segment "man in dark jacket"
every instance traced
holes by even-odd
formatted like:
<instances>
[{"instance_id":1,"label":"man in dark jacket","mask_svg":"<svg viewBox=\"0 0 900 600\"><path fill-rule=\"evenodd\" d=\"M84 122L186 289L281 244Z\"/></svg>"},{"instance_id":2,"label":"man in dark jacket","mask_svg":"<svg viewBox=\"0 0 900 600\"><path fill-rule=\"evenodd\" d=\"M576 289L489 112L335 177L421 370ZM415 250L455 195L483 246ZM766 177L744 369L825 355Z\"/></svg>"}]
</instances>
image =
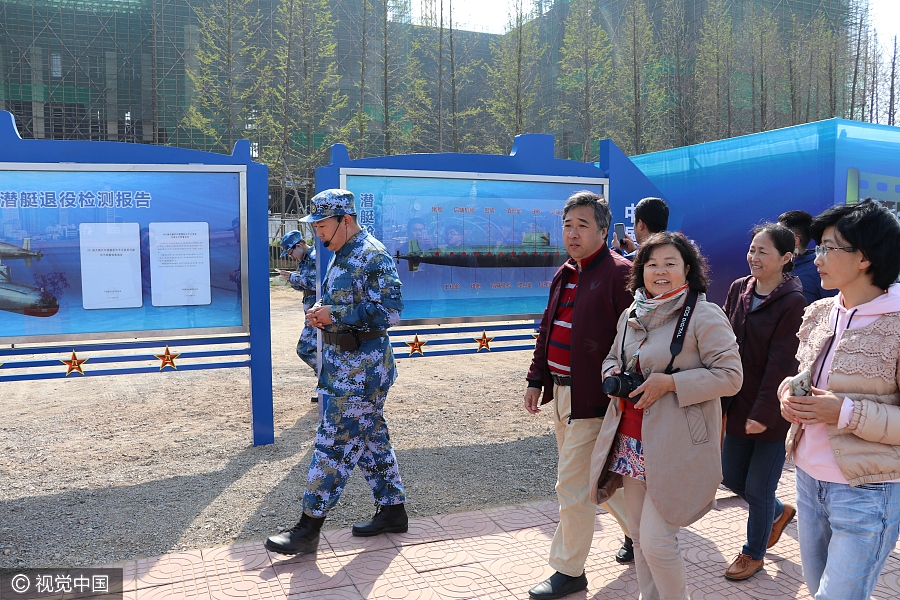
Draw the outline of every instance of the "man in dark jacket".
<instances>
[{"instance_id":1,"label":"man in dark jacket","mask_svg":"<svg viewBox=\"0 0 900 600\"><path fill-rule=\"evenodd\" d=\"M802 285L802 292L809 304L817 300L827 297L831 297L837 294L838 289L826 290L821 286L821 280L815 263L815 250L808 248L811 238L811 226L813 218L810 213L799 210L792 210L779 215L778 222L788 228L794 233L796 245L794 263L792 274L799 278Z\"/></svg>"},{"instance_id":2,"label":"man in dark jacket","mask_svg":"<svg viewBox=\"0 0 900 600\"><path fill-rule=\"evenodd\" d=\"M527 379L528 383L524 396L525 409L532 414L540 412L539 406L554 400L553 411L559 457L556 489L560 506L560 521L551 545L549 563L556 573L530 590L531 599L546 600L560 597L587 588L584 565L590 551L596 507L590 500L589 482L591 454L610 399L601 391L601 366L615 338L617 321L621 313L631 305L632 297L626 286L632 263L609 250L606 241L611 215L607 201L593 192L583 191L572 195L565 204L563 215L563 238L570 259L554 275ZM631 562L633 554L625 520L624 498L620 489L603 507L616 518L626 535L626 544L615 557L620 562Z\"/></svg>"}]
</instances>

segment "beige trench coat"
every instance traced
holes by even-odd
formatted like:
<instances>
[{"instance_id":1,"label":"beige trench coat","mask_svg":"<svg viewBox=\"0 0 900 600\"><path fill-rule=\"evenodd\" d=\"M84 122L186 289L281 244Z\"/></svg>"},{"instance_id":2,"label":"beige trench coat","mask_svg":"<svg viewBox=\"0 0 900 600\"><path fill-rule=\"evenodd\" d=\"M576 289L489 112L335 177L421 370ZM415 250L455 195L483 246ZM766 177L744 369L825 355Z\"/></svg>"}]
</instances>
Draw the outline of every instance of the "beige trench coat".
<instances>
[{"instance_id":1,"label":"beige trench coat","mask_svg":"<svg viewBox=\"0 0 900 600\"><path fill-rule=\"evenodd\" d=\"M682 351L675 360L674 368L681 370L673 375L677 391L665 394L643 412L642 435L647 491L660 514L673 525L686 526L694 522L715 506L715 492L722 479L720 441L722 413L719 397L737 394L742 384L742 367L738 347L731 325L720 307L708 302L702 294L689 324ZM592 455L591 474L591 499L598 504L607 500L622 483L622 476L608 470L616 433L622 414L615 398L610 403ZM639 355L643 374L663 372L671 359L669 348L681 312L677 311L672 318L649 332ZM626 359L634 354L644 333L626 323L631 307L620 316L615 341L603 366L603 374L620 363L623 334L629 328L625 341Z\"/></svg>"}]
</instances>

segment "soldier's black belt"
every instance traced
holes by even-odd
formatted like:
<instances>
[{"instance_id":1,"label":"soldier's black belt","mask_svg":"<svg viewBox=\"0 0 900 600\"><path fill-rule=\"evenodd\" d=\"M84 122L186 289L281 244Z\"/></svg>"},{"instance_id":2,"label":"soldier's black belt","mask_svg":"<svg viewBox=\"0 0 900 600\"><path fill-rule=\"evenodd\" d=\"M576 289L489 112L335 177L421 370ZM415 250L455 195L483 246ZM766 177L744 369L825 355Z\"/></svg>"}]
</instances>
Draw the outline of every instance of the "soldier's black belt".
<instances>
[{"instance_id":1,"label":"soldier's black belt","mask_svg":"<svg viewBox=\"0 0 900 600\"><path fill-rule=\"evenodd\" d=\"M305 300L312 296L313 298L316 294L316 290L310 290L304 289L303 292L303 300Z\"/></svg>"},{"instance_id":2,"label":"soldier's black belt","mask_svg":"<svg viewBox=\"0 0 900 600\"><path fill-rule=\"evenodd\" d=\"M334 332L323 332L323 343L329 344L338 345L342 351L352 351L357 350L362 342L373 340L387 335L387 330L378 330L376 331L353 331L336 333Z\"/></svg>"},{"instance_id":3,"label":"soldier's black belt","mask_svg":"<svg viewBox=\"0 0 900 600\"><path fill-rule=\"evenodd\" d=\"M552 379L556 385L561 386L571 386L571 382L572 380L571 376L567 376L561 375L551 372Z\"/></svg>"}]
</instances>

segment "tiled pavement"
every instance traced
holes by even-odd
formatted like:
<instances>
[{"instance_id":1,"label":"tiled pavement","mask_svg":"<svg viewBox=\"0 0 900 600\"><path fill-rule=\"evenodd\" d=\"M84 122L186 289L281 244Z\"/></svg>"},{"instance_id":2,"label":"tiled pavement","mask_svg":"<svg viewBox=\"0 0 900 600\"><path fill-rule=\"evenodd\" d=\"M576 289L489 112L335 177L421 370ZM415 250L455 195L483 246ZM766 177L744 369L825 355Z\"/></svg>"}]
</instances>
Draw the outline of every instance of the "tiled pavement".
<instances>
[{"instance_id":1,"label":"tiled pavement","mask_svg":"<svg viewBox=\"0 0 900 600\"><path fill-rule=\"evenodd\" d=\"M317 554L295 557L266 552L261 540L220 548L179 553L125 563L125 600L197 598L356 600L364 599L526 599L528 589L553 573L546 563L548 548L558 519L557 506L551 501L411 520L409 533L354 539L348 529L325 531ZM746 582L729 582L722 577L723 570L743 544L747 510L744 503L720 490L718 508L681 533L681 544L687 567L689 587L695 600L810 599L802 579L795 522L788 526L778 545L767 555L765 569ZM621 534L613 518L601 511L596 517L593 549L586 566L589 590L568 596L572 599L638 598L635 569L615 563L612 556L621 543ZM889 559L873 598L880 600L900 598L900 551L896 550ZM777 494L790 502L794 495L793 472L786 470Z\"/></svg>"}]
</instances>

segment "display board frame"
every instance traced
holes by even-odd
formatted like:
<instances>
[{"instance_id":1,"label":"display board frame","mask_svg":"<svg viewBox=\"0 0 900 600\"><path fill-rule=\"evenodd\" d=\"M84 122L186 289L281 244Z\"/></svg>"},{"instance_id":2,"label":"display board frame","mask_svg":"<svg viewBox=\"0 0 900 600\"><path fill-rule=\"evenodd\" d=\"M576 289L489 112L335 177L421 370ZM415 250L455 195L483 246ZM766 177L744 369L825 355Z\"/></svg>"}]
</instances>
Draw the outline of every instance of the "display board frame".
<instances>
[{"instance_id":1,"label":"display board frame","mask_svg":"<svg viewBox=\"0 0 900 600\"><path fill-rule=\"evenodd\" d=\"M566 197L576 190L588 189L596 192L608 199L610 195L610 180L598 171L594 176L510 173L498 172L422 170L354 167L343 167L339 169L340 187L354 192L357 196L358 211L360 218L366 209L362 206L359 192L349 182L356 178L372 177L381 178L452 180L479 182L501 182L530 184L557 184L567 189L553 200L555 206L547 212L560 213ZM547 300L539 293L535 298L534 311L468 315L448 314L432 317L417 316L401 318L400 325L425 325L534 319L540 317ZM548 284L558 265L554 265L546 274L544 285ZM404 300L407 305L405 313L409 314L412 302L406 290ZM390 250L396 250L388 239L380 239ZM405 272L399 266L401 281ZM553 237L561 236L561 232L552 232ZM379 237L375 230L369 232ZM532 266L531 270L541 268Z\"/></svg>"},{"instance_id":2,"label":"display board frame","mask_svg":"<svg viewBox=\"0 0 900 600\"><path fill-rule=\"evenodd\" d=\"M230 155L157 145L104 141L24 139L18 134L13 114L0 110L0 163L9 169L11 165L44 165L39 168L74 171L88 167L137 173L147 169L164 169L171 174L180 171L214 171L235 173L241 181L239 207L234 209L234 196L230 197L229 217L239 219L239 223L230 222L232 236L239 231L240 246L233 239L228 243L229 265L241 266L227 277L235 284L240 279L240 294L235 286L232 292L235 303L231 310L234 333L211 333L211 327L191 327L183 337L168 329L160 336L150 327L135 332L130 337L118 330L110 337L97 332L78 340L63 340L57 335L43 337L35 343L18 342L0 350L0 382L57 379L76 381L84 377L154 373L161 377L178 370L199 370L247 367L249 379L252 441L255 446L274 443L274 418L272 384L272 355L269 302L268 167L253 161L249 140L237 140ZM216 207L197 207L197 214L212 214ZM101 337L113 341L91 342Z\"/></svg>"},{"instance_id":3,"label":"display board frame","mask_svg":"<svg viewBox=\"0 0 900 600\"><path fill-rule=\"evenodd\" d=\"M66 163L0 162L0 177L9 172L101 173L233 173L238 174L239 243L241 272L248 273L247 198L247 164L153 164ZM240 282L241 322L239 326L228 326L158 329L141 329L76 333L0 336L0 344L29 344L47 342L54 343L87 340L109 340L135 338L159 338L181 336L203 336L248 333L250 329L249 292L249 278L243 277ZM106 309L111 310L129 310L125 309Z\"/></svg>"}]
</instances>

